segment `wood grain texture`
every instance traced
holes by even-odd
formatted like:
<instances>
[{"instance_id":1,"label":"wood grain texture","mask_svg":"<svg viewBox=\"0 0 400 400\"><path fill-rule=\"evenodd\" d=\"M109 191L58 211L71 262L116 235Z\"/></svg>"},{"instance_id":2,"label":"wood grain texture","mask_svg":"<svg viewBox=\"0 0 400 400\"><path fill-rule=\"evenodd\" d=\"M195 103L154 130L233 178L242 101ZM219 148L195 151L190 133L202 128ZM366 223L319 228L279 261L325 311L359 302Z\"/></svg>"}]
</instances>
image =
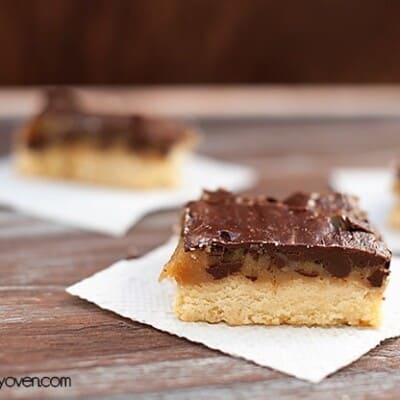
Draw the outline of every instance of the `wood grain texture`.
<instances>
[{"instance_id":1,"label":"wood grain texture","mask_svg":"<svg viewBox=\"0 0 400 400\"><path fill-rule=\"evenodd\" d=\"M0 84L26 85L67 83L72 84L209 83L284 82L288 83L321 82L400 82L400 55L399 51L400 27L398 23L400 4L395 1L366 0L362 2L339 0L308 0L303 2L263 0L185 0L112 0L1 0L0 15L0 45L1 51Z\"/></svg>"},{"instance_id":2,"label":"wood grain texture","mask_svg":"<svg viewBox=\"0 0 400 400\"><path fill-rule=\"evenodd\" d=\"M130 399L266 399L398 399L400 391L400 339L389 340L360 359L317 385L307 383L266 368L210 350L204 347L125 319L66 294L65 287L100 270L128 254L141 254L166 240L178 215L176 210L155 213L146 217L123 238L112 238L25 216L3 207L0 211L0 376L39 376L54 375L72 377L72 387L64 389L17 388L0 390L0 398L59 398L64 397ZM273 195L285 195L294 189L326 190L329 171L333 165L385 165L398 154L400 147L400 118L358 118L349 119L292 118L288 119L199 119L195 121L206 134L200 152L228 160L233 160L254 166L260 175L260 183L252 192L267 192ZM4 137L14 123L0 121L2 152L7 152L10 141Z\"/></svg>"}]
</instances>

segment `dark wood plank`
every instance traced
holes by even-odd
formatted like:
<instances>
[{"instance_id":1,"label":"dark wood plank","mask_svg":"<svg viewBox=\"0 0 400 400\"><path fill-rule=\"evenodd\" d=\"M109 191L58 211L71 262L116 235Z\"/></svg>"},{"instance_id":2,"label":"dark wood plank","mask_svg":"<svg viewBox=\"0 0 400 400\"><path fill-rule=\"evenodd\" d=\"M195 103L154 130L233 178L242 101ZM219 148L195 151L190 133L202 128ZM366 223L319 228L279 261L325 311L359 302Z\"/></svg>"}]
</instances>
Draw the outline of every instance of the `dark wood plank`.
<instances>
[{"instance_id":1,"label":"dark wood plank","mask_svg":"<svg viewBox=\"0 0 400 400\"><path fill-rule=\"evenodd\" d=\"M0 84L26 85L55 83L110 84L200 83L287 82L400 82L400 58L398 48L400 29L398 22L400 3L393 1L364 0L362 4L341 0L332 1L309 0L304 2L261 0L244 1L240 0L192 0L188 1L172 0L135 1L119 0L56 0L2 0L0 11L0 44L2 51L2 64L0 70Z\"/></svg>"},{"instance_id":2,"label":"dark wood plank","mask_svg":"<svg viewBox=\"0 0 400 400\"><path fill-rule=\"evenodd\" d=\"M0 208L0 376L51 375L72 377L72 387L63 389L14 388L0 390L0 397L18 398L74 396L80 398L126 398L151 399L227 398L278 399L365 399L370 398L397 399L400 391L400 340L394 339L373 350L356 362L315 386L242 360L233 358L101 310L64 292L65 287L105 267L128 254L142 254L167 239L178 214L176 210L155 213L146 217L123 238L112 238L21 215L6 208ZM266 192L276 195L285 195L293 189L326 190L329 171L333 165L385 165L396 156L400 145L400 120L394 118L376 119L291 119L199 120L195 122L206 132L201 151L210 155L253 165L260 174L260 183L252 192ZM0 143L10 143L7 138Z\"/></svg>"}]
</instances>

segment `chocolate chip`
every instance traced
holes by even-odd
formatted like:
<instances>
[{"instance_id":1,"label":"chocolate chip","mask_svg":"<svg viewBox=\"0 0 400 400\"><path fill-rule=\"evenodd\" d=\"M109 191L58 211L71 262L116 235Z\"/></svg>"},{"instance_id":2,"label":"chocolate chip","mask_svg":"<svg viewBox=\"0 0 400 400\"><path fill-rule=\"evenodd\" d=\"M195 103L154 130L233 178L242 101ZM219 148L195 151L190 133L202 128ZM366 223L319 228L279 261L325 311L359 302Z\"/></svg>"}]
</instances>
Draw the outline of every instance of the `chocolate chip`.
<instances>
[{"instance_id":1,"label":"chocolate chip","mask_svg":"<svg viewBox=\"0 0 400 400\"><path fill-rule=\"evenodd\" d=\"M382 286L383 281L385 276L387 275L387 271L384 271L380 269L377 269L367 278L370 283L373 287L378 287Z\"/></svg>"},{"instance_id":2,"label":"chocolate chip","mask_svg":"<svg viewBox=\"0 0 400 400\"><path fill-rule=\"evenodd\" d=\"M226 277L231 274L240 270L242 266L242 262L221 262L210 266L205 270L215 278L213 279L221 279Z\"/></svg>"},{"instance_id":3,"label":"chocolate chip","mask_svg":"<svg viewBox=\"0 0 400 400\"><path fill-rule=\"evenodd\" d=\"M326 257L323 261L323 266L331 275L336 277L341 278L347 277L350 273L352 268L352 262L350 258L345 256L340 256L337 254L332 253L331 258Z\"/></svg>"}]
</instances>

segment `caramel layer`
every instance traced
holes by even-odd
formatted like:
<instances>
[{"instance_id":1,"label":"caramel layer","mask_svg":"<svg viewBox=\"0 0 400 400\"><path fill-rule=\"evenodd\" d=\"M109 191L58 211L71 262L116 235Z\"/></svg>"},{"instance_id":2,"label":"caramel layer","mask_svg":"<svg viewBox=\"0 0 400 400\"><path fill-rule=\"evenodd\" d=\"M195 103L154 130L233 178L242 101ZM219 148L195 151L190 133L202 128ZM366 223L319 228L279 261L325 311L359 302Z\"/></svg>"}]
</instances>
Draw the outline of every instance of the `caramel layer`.
<instances>
[{"instance_id":1,"label":"caramel layer","mask_svg":"<svg viewBox=\"0 0 400 400\"><path fill-rule=\"evenodd\" d=\"M268 254L257 255L246 252L241 249L230 250L222 255L216 256L203 250L185 251L182 238L171 259L161 273L160 279L173 278L180 285L195 285L222 279L234 274L239 274L253 281L261 282L265 281L278 283L284 280L289 280L304 276L309 279L314 279L331 277L345 282L349 280L356 280L367 287L380 287L386 284L386 274L382 273L382 268L385 272L384 265L367 268L360 266L354 265L351 271L343 277L336 277L323 266L311 260L307 261L289 260L284 263L280 259L279 262Z\"/></svg>"}]
</instances>

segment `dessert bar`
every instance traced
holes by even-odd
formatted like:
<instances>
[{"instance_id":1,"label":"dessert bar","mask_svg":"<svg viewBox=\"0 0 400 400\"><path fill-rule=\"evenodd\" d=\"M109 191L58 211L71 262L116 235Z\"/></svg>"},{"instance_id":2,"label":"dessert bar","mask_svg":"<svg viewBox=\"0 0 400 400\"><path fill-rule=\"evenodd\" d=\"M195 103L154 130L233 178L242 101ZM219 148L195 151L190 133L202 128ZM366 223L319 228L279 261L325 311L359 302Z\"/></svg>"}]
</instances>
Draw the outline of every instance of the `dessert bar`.
<instances>
[{"instance_id":1,"label":"dessert bar","mask_svg":"<svg viewBox=\"0 0 400 400\"><path fill-rule=\"evenodd\" d=\"M53 178L79 180L99 184L133 188L171 187L177 185L181 182L182 163L196 142L196 134L188 127L175 121L139 115L108 115L90 112L84 109L75 92L69 89L54 89L47 92L46 104L43 111L29 121L17 135L15 156L17 170L24 175L38 175Z\"/></svg>"},{"instance_id":2,"label":"dessert bar","mask_svg":"<svg viewBox=\"0 0 400 400\"><path fill-rule=\"evenodd\" d=\"M275 325L283 324L300 325L337 325L378 326L381 319L381 307L389 273L391 254L378 232L370 225L365 214L359 207L357 198L339 193L318 194L297 192L283 201L263 196L253 198L236 195L223 190L213 192L204 192L199 200L188 203L183 210L179 244L171 258L162 271L160 279L173 278L177 285L175 312L180 319L187 321L225 322L232 325L258 324Z\"/></svg>"},{"instance_id":3,"label":"dessert bar","mask_svg":"<svg viewBox=\"0 0 400 400\"><path fill-rule=\"evenodd\" d=\"M396 230L400 230L400 163L397 163L395 167L395 177L394 190L394 194L396 198L395 204L392 209L390 213L389 220L390 225Z\"/></svg>"}]
</instances>

